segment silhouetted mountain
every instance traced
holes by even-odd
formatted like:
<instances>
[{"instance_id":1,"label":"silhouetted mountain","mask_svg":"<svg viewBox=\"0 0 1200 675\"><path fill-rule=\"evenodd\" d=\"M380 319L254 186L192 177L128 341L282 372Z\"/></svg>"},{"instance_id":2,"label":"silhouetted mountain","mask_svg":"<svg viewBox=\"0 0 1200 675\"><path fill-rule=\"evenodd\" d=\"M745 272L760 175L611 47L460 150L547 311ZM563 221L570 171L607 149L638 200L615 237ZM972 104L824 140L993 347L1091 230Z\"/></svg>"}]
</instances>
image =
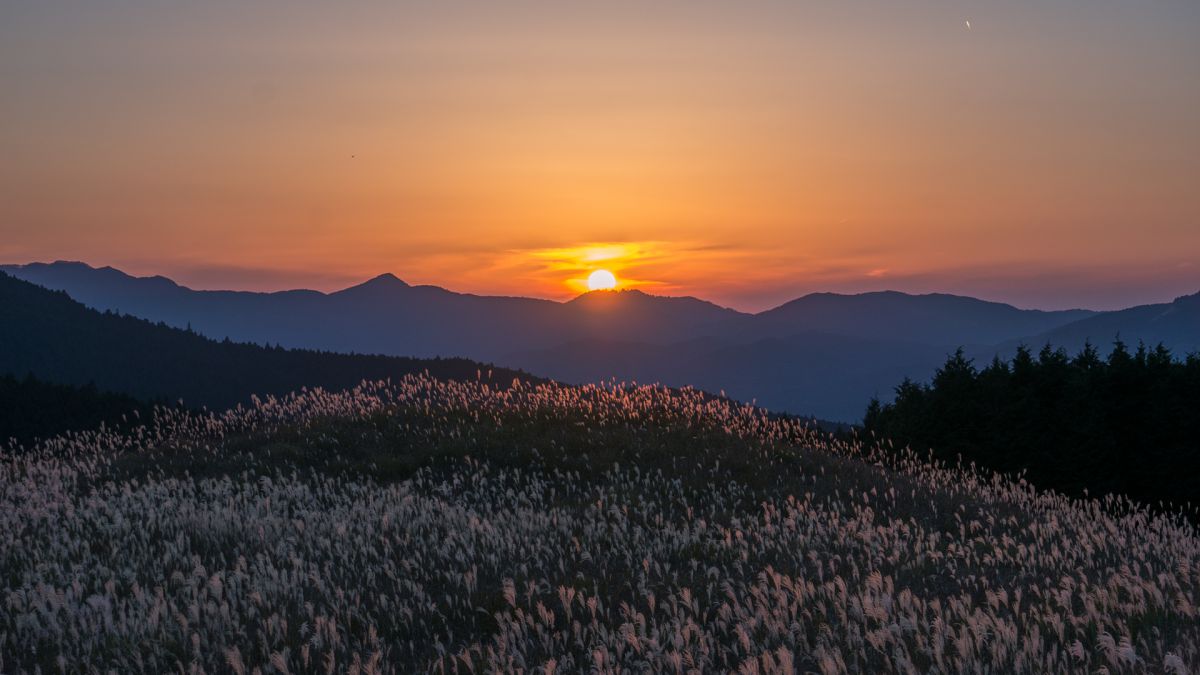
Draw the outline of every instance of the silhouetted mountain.
<instances>
[{"instance_id":1,"label":"silhouetted mountain","mask_svg":"<svg viewBox=\"0 0 1200 675\"><path fill-rule=\"evenodd\" d=\"M657 341L688 339L704 326L746 315L692 298L659 298L636 291L590 293L568 304L529 298L485 296L457 293L433 286L411 286L389 273L338 292L292 291L265 293L234 291L194 291L161 277L136 278L110 268L92 268L82 263L61 262L0 267L1 271L55 290L62 290L94 309L120 311L181 328L188 327L213 338L344 352L376 353L422 357L469 355L473 358L495 360L519 350L548 347L570 341L607 335L622 339Z\"/></svg>"},{"instance_id":2,"label":"silhouetted mountain","mask_svg":"<svg viewBox=\"0 0 1200 675\"><path fill-rule=\"evenodd\" d=\"M772 330L790 333L813 330L843 335L872 338L888 337L894 339L938 345L991 345L1014 336L1039 333L1097 314L1088 310L1045 311L1020 309L1006 304L947 294L911 295L894 291L883 291L850 295L819 293L807 295L756 316L763 325L759 330Z\"/></svg>"},{"instance_id":3,"label":"silhouetted mountain","mask_svg":"<svg viewBox=\"0 0 1200 675\"><path fill-rule=\"evenodd\" d=\"M250 395L282 394L304 387L347 388L365 379L396 378L422 370L444 379L468 379L493 367L462 359L419 359L282 349L226 341L218 342L198 334L126 315L98 312L75 301L62 292L51 291L0 272L0 373L32 374L46 381L76 385L93 384L100 389L124 393L143 399L183 399L186 405L224 407L249 400ZM494 380L507 385L515 377L529 378L523 373L495 367Z\"/></svg>"},{"instance_id":4,"label":"silhouetted mountain","mask_svg":"<svg viewBox=\"0 0 1200 675\"><path fill-rule=\"evenodd\" d=\"M1035 347L1048 344L1074 351L1081 349L1086 342L1106 347L1118 339L1135 346L1140 342L1152 347L1161 344L1176 354L1183 355L1200 351L1200 293L1180 297L1169 303L1143 305L1117 311L1108 312L1049 330L1019 341Z\"/></svg>"},{"instance_id":5,"label":"silhouetted mountain","mask_svg":"<svg viewBox=\"0 0 1200 675\"><path fill-rule=\"evenodd\" d=\"M661 343L724 333L722 327L734 320L748 320L751 316L692 297L675 297L653 296L637 290L599 291L583 294L562 305L564 315L573 328L571 338L627 340Z\"/></svg>"},{"instance_id":6,"label":"silhouetted mountain","mask_svg":"<svg viewBox=\"0 0 1200 675\"><path fill-rule=\"evenodd\" d=\"M913 295L889 291L855 295L811 294L753 316L697 299L654 296L637 291L587 293L566 303L526 298L485 296L457 293L433 286L412 286L388 273L339 292L289 291L270 293L190 290L162 277L135 278L109 267L97 269L75 261L0 267L14 276L61 291L98 310L117 310L180 327L189 326L210 337L311 348L421 356L458 355L494 359L518 352L551 348L573 341L594 339L662 344L710 336L743 343L813 331L875 339L894 339L951 347L964 344L990 345L1018 337L1037 334L1095 314L1086 310L1049 312L1018 309L1010 305L945 294Z\"/></svg>"},{"instance_id":7,"label":"silhouetted mountain","mask_svg":"<svg viewBox=\"0 0 1200 675\"><path fill-rule=\"evenodd\" d=\"M125 312L216 338L311 349L421 357L458 356L496 362L573 382L614 377L726 390L740 398L756 398L776 410L856 421L870 396L887 393L904 375L923 379L956 346L971 346L969 353L985 357L1021 341L1036 344L1048 339L1071 348L1086 334L1099 344L1120 333L1127 341L1164 341L1179 353L1196 347L1195 311L1186 301L1115 312L1021 310L1010 305L945 294L913 295L890 291L849 295L825 293L808 295L757 315L742 313L694 298L668 298L632 291L588 293L567 302L456 293L439 287L410 285L389 273L335 293L301 290L270 293L191 290L162 277L135 278L114 269L60 262L0 267L21 278L68 293L88 306Z\"/></svg>"}]
</instances>

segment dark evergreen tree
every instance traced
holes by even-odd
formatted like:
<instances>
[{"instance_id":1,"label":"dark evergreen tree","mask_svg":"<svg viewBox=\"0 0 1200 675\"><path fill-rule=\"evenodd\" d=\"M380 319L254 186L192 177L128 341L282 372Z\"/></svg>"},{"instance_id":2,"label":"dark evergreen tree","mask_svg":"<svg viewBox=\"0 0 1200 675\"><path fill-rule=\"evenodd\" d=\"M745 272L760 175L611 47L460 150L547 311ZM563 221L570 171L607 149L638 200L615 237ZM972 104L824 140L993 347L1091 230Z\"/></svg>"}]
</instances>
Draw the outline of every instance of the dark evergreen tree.
<instances>
[{"instance_id":1,"label":"dark evergreen tree","mask_svg":"<svg viewBox=\"0 0 1200 675\"><path fill-rule=\"evenodd\" d=\"M1140 345L1133 351L1118 338L1106 359L1089 343L1076 356L1047 345L1036 354L1021 346L1009 363L997 358L979 371L957 350L925 385L906 380L897 387L893 403L870 402L864 420L867 430L922 451L932 449L937 457L951 461L961 458L1002 472L1023 473L1036 485L1077 494L1121 493L1146 503L1200 504L1200 356L1194 354L1178 361L1165 347Z\"/></svg>"}]
</instances>

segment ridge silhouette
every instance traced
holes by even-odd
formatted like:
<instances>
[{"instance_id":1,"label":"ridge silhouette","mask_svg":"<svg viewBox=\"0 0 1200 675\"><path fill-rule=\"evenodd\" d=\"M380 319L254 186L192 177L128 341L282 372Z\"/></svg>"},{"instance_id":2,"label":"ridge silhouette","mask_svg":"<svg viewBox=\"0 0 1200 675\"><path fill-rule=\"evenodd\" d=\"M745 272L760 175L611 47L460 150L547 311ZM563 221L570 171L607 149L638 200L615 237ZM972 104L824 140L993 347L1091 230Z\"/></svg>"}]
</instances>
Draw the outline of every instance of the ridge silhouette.
<instances>
[{"instance_id":1,"label":"ridge silhouette","mask_svg":"<svg viewBox=\"0 0 1200 675\"><path fill-rule=\"evenodd\" d=\"M135 278L111 267L95 268L82 263L60 262L0 267L11 274L49 288L63 290L90 307L124 312L220 339L339 352L373 353L422 358L461 357L503 364L571 383L612 378L696 386L759 402L771 409L847 422L858 421L868 398L889 393L904 377L926 378L956 348L963 345L971 357L1011 356L1019 344L1052 344L1076 350L1087 340L1104 345L1116 338L1164 345L1180 355L1200 348L1200 295L1113 312L1025 310L1006 304L947 294L914 295L893 291L856 294L812 293L757 314L744 313L693 297L662 297L635 290L595 291L561 302L531 298L473 295L427 285L410 285L390 272L331 294L301 289L270 293L192 290L163 277Z\"/></svg>"}]
</instances>

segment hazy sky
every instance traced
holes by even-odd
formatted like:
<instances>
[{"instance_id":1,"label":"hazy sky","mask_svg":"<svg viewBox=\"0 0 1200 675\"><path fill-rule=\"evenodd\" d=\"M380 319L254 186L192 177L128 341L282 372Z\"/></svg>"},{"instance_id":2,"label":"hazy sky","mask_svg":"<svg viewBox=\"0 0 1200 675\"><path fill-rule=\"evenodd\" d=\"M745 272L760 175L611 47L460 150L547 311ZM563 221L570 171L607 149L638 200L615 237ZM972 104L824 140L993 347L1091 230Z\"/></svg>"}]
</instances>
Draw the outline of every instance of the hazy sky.
<instances>
[{"instance_id":1,"label":"hazy sky","mask_svg":"<svg viewBox=\"0 0 1200 675\"><path fill-rule=\"evenodd\" d=\"M177 2L17 0L0 5L0 263L73 258L211 288L336 288L388 270L409 281L480 293L569 297L589 270L606 266L628 285L666 294L691 294L754 310L812 291L886 289L967 293L1037 307L1120 306L1200 291L1200 1L1008 0L1001 2L657 2Z\"/></svg>"}]
</instances>

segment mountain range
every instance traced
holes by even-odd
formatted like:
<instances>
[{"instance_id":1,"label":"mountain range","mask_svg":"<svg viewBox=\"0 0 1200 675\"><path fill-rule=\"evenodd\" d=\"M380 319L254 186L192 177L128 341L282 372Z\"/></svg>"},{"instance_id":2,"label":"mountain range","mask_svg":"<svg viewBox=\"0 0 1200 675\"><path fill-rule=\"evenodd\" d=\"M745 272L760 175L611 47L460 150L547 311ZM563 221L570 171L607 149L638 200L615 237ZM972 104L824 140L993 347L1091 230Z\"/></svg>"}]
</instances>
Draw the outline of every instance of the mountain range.
<instances>
[{"instance_id":1,"label":"mountain range","mask_svg":"<svg viewBox=\"0 0 1200 675\"><path fill-rule=\"evenodd\" d=\"M483 376L505 387L515 379L538 380L520 372L462 359L418 359L388 356L345 354L255 345L208 338L197 333L140 318L87 308L61 291L53 291L0 273L0 375L33 376L46 382L76 386L93 386L101 391L118 392L143 401L180 401L188 407L222 409L251 402L251 396L281 395L305 388L348 389L365 379L380 380L425 372L441 379L465 380ZM60 417L70 412L59 409Z\"/></svg>"},{"instance_id":2,"label":"mountain range","mask_svg":"<svg viewBox=\"0 0 1200 675\"><path fill-rule=\"evenodd\" d=\"M1075 350L1086 340L1103 347L1119 337L1129 342L1161 343L1181 354L1200 349L1200 294L1115 312L1027 310L1005 304L946 294L913 295L892 291L845 295L817 292L753 315L690 297L658 297L638 291L591 292L565 302L456 293L436 286L410 285L388 273L335 293L299 290L268 293L193 290L164 277L135 277L110 267L95 268L77 261L0 266L8 274L67 294L91 308L127 313L214 338L308 349L428 358L454 356L498 363L571 383L612 378L696 386L783 411L845 421L859 420L870 396L887 396L903 378L926 379L957 346L980 359L1011 352L1019 344L1055 344Z\"/></svg>"}]
</instances>

